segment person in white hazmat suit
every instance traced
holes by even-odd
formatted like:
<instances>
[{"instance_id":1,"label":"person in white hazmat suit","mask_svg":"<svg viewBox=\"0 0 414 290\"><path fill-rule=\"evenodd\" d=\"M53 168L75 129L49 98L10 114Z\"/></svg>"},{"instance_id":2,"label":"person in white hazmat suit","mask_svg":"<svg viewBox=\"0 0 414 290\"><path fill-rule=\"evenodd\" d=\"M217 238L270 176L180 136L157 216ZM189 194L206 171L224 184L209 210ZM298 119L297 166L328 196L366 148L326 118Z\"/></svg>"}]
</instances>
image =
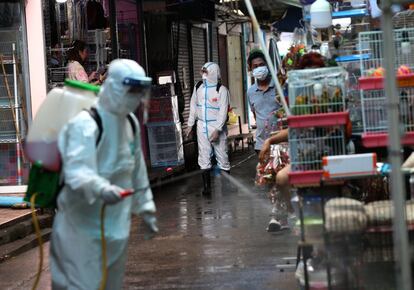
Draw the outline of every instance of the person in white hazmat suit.
<instances>
[{"instance_id":1,"label":"person in white hazmat suit","mask_svg":"<svg viewBox=\"0 0 414 290\"><path fill-rule=\"evenodd\" d=\"M107 246L107 259L108 275L106 289L114 290L121 289L124 271L131 220L131 214L141 215L145 224L154 232L158 232L155 215L156 209L148 179L146 167L142 152L139 132L133 133L132 125L125 116L134 111L150 94L151 78L147 77L142 67L132 60L118 59L110 64L107 78L98 95L97 111L102 121L102 133L100 141L96 144L99 129L96 122L87 111L83 111L68 122L59 135L58 144L63 163L64 186L58 196L58 210L54 221L51 242L51 260L52 290L71 289L94 290L99 288L102 275L101 263L100 212L104 202L107 206L105 218L105 234ZM121 199L121 193L126 189L133 189L135 194ZM133 117L136 130L139 128L137 119Z\"/></svg>"},{"instance_id":2,"label":"person in white hazmat suit","mask_svg":"<svg viewBox=\"0 0 414 290\"><path fill-rule=\"evenodd\" d=\"M203 194L207 194L211 193L211 182L210 171L212 166L211 159L214 156L220 169L226 173L230 173L230 165L228 157L227 144L227 126L226 126L229 102L229 92L227 88L219 83L220 77L220 70L218 65L213 62L208 62L201 68L202 83L195 86L191 100L190 109L190 115L188 121L188 127L185 133L187 137L191 134L193 126L197 120L198 159L198 163L203 172ZM230 185L227 189L234 190Z\"/></svg>"}]
</instances>

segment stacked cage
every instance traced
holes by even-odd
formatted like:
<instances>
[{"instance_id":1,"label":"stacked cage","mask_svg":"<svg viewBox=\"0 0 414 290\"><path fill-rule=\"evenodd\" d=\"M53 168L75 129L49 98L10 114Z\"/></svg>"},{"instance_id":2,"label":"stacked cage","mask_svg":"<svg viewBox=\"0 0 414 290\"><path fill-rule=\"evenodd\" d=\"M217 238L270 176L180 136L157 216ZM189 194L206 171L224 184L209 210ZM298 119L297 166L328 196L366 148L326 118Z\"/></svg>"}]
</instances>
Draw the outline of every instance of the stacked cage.
<instances>
[{"instance_id":1,"label":"stacked cage","mask_svg":"<svg viewBox=\"0 0 414 290\"><path fill-rule=\"evenodd\" d=\"M340 67L341 65L348 73L349 77L348 88L345 100L346 102L346 108L348 109L352 126L352 133L363 133L363 123L362 112L361 97L359 85L359 80L361 71L360 67L360 63L361 59L365 59L370 58L368 54L357 54L337 57L336 61Z\"/></svg>"},{"instance_id":2,"label":"stacked cage","mask_svg":"<svg viewBox=\"0 0 414 290\"><path fill-rule=\"evenodd\" d=\"M324 157L342 155L346 154L346 126L349 120L349 114L346 110L345 97L347 92L348 74L343 67L325 68L293 71L288 73L289 99L292 115L288 117L289 135L289 144L291 163L291 171L289 175L290 183L295 186L300 187L298 191L299 199L299 213L301 224L301 241L299 247L299 252L303 262L299 264L296 274L301 286L305 289L327 289L335 285L340 285L344 275L339 272L338 268L332 269L332 262L329 258L328 243L324 240L325 235L323 207L329 194L325 192L327 187L312 187L321 185L324 178L323 169Z\"/></svg>"},{"instance_id":3,"label":"stacked cage","mask_svg":"<svg viewBox=\"0 0 414 290\"><path fill-rule=\"evenodd\" d=\"M177 97L174 92L174 88L173 84L162 85L154 86L152 96L150 103L149 117L147 127L151 164L154 167L176 166L184 164L184 158L183 143L181 125L179 118Z\"/></svg>"},{"instance_id":4,"label":"stacked cage","mask_svg":"<svg viewBox=\"0 0 414 290\"><path fill-rule=\"evenodd\" d=\"M292 71L288 73L289 95L289 101L291 108L292 116L288 116L289 136L289 145L291 160L291 172L289 177L292 185L302 185L319 184L323 177L322 162L324 156L344 155L346 152L346 129L349 118L349 114L345 110L345 98L347 79L348 73L341 67L326 68Z\"/></svg>"},{"instance_id":5,"label":"stacked cage","mask_svg":"<svg viewBox=\"0 0 414 290\"><path fill-rule=\"evenodd\" d=\"M361 77L359 80L361 91L361 95L363 114L363 125L364 133L362 139L365 147L383 147L387 145L387 132L388 128L387 117L387 111L388 101L384 89L384 77L386 73L383 67L383 35L381 31L373 31L360 33L359 38L359 45L361 53L370 55L367 59L361 59ZM403 135L402 143L406 145L410 145L414 144L414 55L414 28L404 28L394 30L395 50L396 58L395 71L386 74L389 76L396 77L397 81L399 101L400 116L402 125Z\"/></svg>"},{"instance_id":6,"label":"stacked cage","mask_svg":"<svg viewBox=\"0 0 414 290\"><path fill-rule=\"evenodd\" d=\"M326 250L329 263L327 268L331 275L342 271L341 280L346 287L342 288L331 283L331 289L361 289L392 290L397 289L395 277L395 261L393 245L393 227L394 212L392 201L387 199L370 202L365 204L357 200L348 198L333 198L326 203L324 208L325 240ZM414 227L414 205L413 201L407 201L405 212L408 230L409 242L411 246L410 253L411 262L413 261ZM368 182L372 184L375 179L369 179ZM377 185L381 178L377 178Z\"/></svg>"}]
</instances>

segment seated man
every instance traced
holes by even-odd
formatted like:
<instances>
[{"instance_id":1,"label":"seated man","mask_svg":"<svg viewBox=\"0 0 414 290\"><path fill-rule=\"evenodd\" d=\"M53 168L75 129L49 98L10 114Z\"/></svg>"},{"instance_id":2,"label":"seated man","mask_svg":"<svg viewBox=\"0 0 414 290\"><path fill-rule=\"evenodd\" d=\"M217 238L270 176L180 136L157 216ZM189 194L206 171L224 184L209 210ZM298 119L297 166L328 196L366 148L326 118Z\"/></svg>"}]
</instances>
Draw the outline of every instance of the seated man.
<instances>
[{"instance_id":1,"label":"seated man","mask_svg":"<svg viewBox=\"0 0 414 290\"><path fill-rule=\"evenodd\" d=\"M275 191L271 197L273 205L272 219L271 220L268 227L268 231L279 230L285 221L281 221L286 217L289 219L294 217L293 210L290 199L290 192L291 188L289 182L289 174L291 167L289 165L278 171L276 175L275 185L276 187ZM280 131L275 135L265 140L259 155L259 159L261 163L265 162L269 155L271 145L288 142L288 128ZM296 66L297 69L318 68L325 66L324 59L319 53L311 52L302 56ZM287 213L282 211L287 210ZM280 205L282 202L283 206Z\"/></svg>"}]
</instances>

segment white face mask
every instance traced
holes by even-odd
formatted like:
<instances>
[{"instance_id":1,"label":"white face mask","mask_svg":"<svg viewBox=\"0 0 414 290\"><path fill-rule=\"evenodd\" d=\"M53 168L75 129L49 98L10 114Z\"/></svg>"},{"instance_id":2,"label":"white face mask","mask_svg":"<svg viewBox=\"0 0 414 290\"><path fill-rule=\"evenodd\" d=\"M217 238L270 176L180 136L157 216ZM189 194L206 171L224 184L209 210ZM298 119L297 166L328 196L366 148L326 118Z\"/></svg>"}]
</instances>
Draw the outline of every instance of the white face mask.
<instances>
[{"instance_id":1,"label":"white face mask","mask_svg":"<svg viewBox=\"0 0 414 290\"><path fill-rule=\"evenodd\" d=\"M252 72L253 77L260 81L265 80L267 78L269 71L267 67L268 66L262 66L255 68Z\"/></svg>"},{"instance_id":2,"label":"white face mask","mask_svg":"<svg viewBox=\"0 0 414 290\"><path fill-rule=\"evenodd\" d=\"M209 79L208 78L208 77L207 73L203 73L202 75L202 79L205 80Z\"/></svg>"}]
</instances>

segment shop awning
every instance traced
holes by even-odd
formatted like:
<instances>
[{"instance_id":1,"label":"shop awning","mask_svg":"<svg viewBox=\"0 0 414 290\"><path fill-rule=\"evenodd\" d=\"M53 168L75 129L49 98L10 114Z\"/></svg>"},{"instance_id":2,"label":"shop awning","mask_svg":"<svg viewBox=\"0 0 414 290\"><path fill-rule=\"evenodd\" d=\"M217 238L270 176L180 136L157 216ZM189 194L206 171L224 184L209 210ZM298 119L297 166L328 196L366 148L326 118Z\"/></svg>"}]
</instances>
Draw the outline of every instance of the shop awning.
<instances>
[{"instance_id":1,"label":"shop awning","mask_svg":"<svg viewBox=\"0 0 414 290\"><path fill-rule=\"evenodd\" d=\"M217 4L216 3L215 7L217 15L218 21L221 25L221 23L236 24L250 21L250 17L244 15L237 12L238 8L237 6L234 6L222 4L221 5Z\"/></svg>"},{"instance_id":2,"label":"shop awning","mask_svg":"<svg viewBox=\"0 0 414 290\"><path fill-rule=\"evenodd\" d=\"M286 11L289 7L294 6L300 8L302 7L299 0L251 0L253 6L255 10L256 15L258 19L261 24L271 24L281 19L285 15ZM244 0L225 0L220 2L227 7L236 7L245 15L249 15L245 6Z\"/></svg>"}]
</instances>

